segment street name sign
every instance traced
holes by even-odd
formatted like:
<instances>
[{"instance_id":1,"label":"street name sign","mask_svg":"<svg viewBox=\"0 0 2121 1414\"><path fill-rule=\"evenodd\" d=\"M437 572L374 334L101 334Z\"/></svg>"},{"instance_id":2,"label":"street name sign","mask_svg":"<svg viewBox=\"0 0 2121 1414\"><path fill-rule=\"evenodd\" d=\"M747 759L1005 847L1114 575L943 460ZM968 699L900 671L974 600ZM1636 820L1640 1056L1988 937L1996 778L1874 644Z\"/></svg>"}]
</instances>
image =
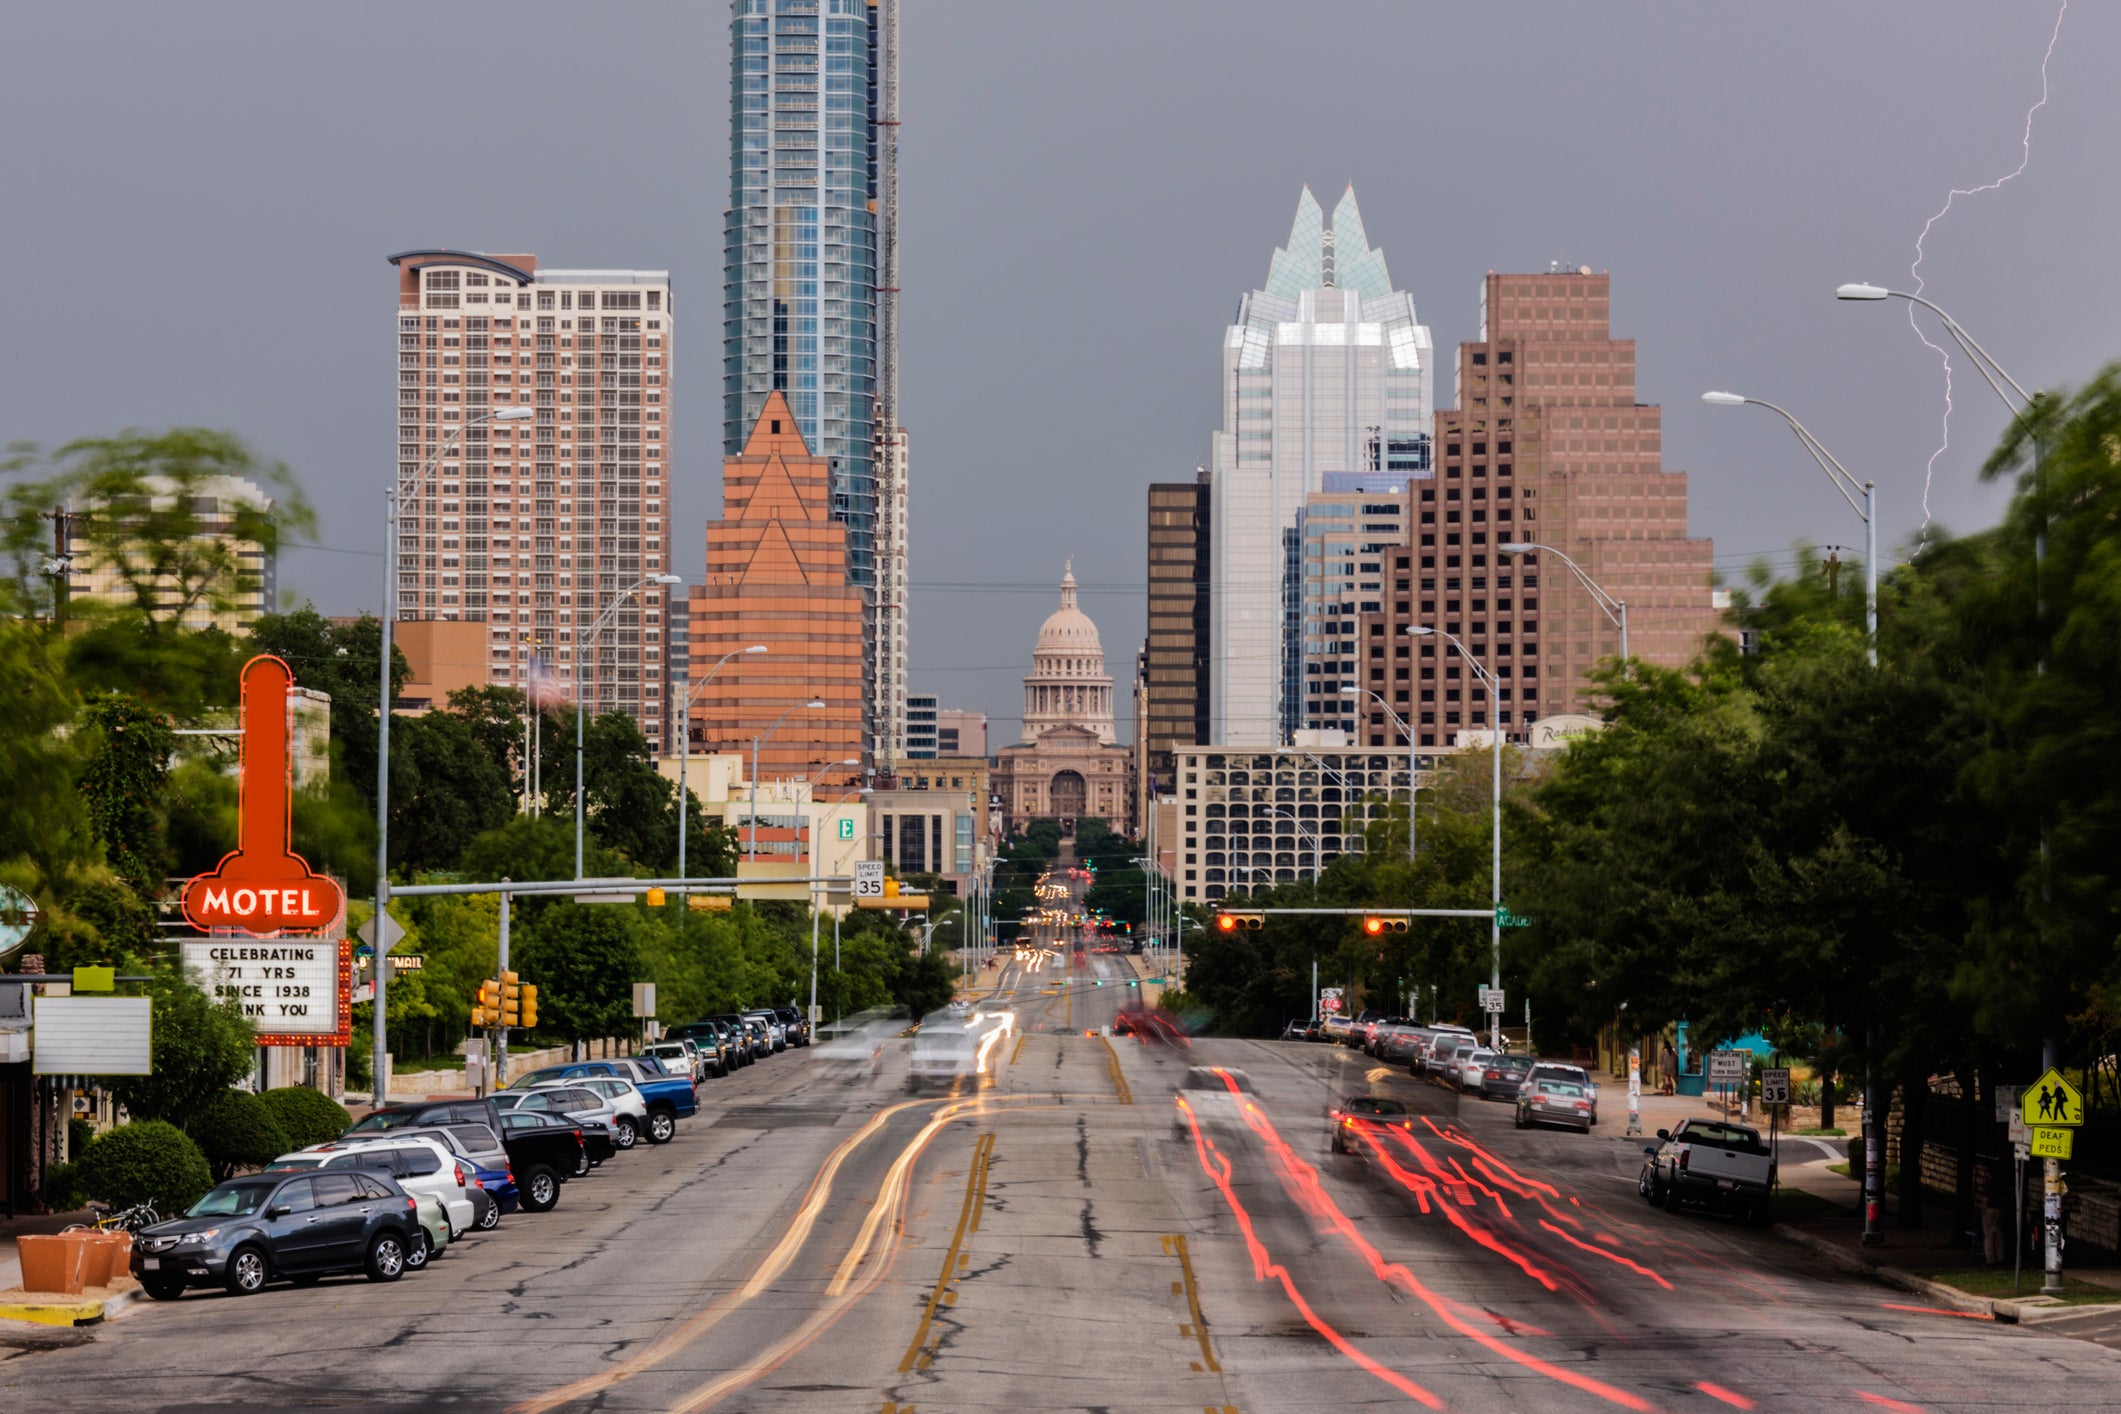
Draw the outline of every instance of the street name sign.
<instances>
[{"instance_id":1,"label":"street name sign","mask_svg":"<svg viewBox=\"0 0 2121 1414\"><path fill-rule=\"evenodd\" d=\"M2081 1094L2054 1069L2050 1068L2036 1082L2020 1091L2020 1109L2025 1122L2036 1130L2043 1127L2078 1127L2084 1123L2084 1106Z\"/></svg>"},{"instance_id":2,"label":"street name sign","mask_svg":"<svg viewBox=\"0 0 2121 1414\"><path fill-rule=\"evenodd\" d=\"M1766 1105L1788 1104L1790 1100L1790 1069L1783 1067L1763 1068L1761 1102Z\"/></svg>"},{"instance_id":3,"label":"street name sign","mask_svg":"<svg viewBox=\"0 0 2121 1414\"><path fill-rule=\"evenodd\" d=\"M859 861L854 864L854 897L859 898L880 898L884 896L885 868L883 861Z\"/></svg>"}]
</instances>

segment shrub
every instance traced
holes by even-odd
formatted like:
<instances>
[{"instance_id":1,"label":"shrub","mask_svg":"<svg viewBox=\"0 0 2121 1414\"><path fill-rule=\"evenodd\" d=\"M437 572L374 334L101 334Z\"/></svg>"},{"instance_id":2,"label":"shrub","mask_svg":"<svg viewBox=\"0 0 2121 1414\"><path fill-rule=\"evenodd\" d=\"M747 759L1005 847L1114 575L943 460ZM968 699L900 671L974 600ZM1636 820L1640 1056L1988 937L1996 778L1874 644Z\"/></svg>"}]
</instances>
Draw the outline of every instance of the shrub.
<instances>
[{"instance_id":1,"label":"shrub","mask_svg":"<svg viewBox=\"0 0 2121 1414\"><path fill-rule=\"evenodd\" d=\"M81 1193L120 1207L151 1201L163 1214L178 1214L214 1186L207 1162L197 1145L181 1131L166 1122L145 1120L123 1125L94 1139L73 1169Z\"/></svg>"},{"instance_id":2,"label":"shrub","mask_svg":"<svg viewBox=\"0 0 2121 1414\"><path fill-rule=\"evenodd\" d=\"M207 1103L190 1122L189 1132L209 1164L216 1182L230 1178L238 1168L261 1167L291 1148L281 1126L256 1095L231 1089Z\"/></svg>"},{"instance_id":3,"label":"shrub","mask_svg":"<svg viewBox=\"0 0 2121 1414\"><path fill-rule=\"evenodd\" d=\"M80 1190L76 1163L56 1163L47 1166L44 1172L42 1196L46 1207L53 1212L72 1212L85 1206L85 1196Z\"/></svg>"},{"instance_id":4,"label":"shrub","mask_svg":"<svg viewBox=\"0 0 2121 1414\"><path fill-rule=\"evenodd\" d=\"M288 1149L300 1149L338 1137L352 1124L351 1117L346 1109L319 1091L303 1086L289 1086L266 1091L258 1098L284 1135Z\"/></svg>"},{"instance_id":5,"label":"shrub","mask_svg":"<svg viewBox=\"0 0 2121 1414\"><path fill-rule=\"evenodd\" d=\"M95 1129L92 1122L79 1116L75 1116L68 1119L68 1153L78 1158L88 1144L95 1137Z\"/></svg>"}]
</instances>

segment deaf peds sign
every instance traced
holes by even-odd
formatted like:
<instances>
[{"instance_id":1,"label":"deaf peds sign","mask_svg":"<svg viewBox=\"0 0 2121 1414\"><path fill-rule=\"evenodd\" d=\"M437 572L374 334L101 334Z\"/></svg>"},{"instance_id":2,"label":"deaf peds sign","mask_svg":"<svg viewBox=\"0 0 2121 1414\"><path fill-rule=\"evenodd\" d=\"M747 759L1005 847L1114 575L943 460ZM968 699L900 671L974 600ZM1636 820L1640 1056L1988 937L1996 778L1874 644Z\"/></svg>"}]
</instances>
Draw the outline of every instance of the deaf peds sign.
<instances>
[{"instance_id":1,"label":"deaf peds sign","mask_svg":"<svg viewBox=\"0 0 2121 1414\"><path fill-rule=\"evenodd\" d=\"M186 920L203 931L237 930L257 936L316 932L334 925L343 915L345 896L336 881L317 873L292 850L288 705L292 674L280 658L263 655L253 658L242 670L238 848L222 859L213 872L192 879L182 894Z\"/></svg>"}]
</instances>

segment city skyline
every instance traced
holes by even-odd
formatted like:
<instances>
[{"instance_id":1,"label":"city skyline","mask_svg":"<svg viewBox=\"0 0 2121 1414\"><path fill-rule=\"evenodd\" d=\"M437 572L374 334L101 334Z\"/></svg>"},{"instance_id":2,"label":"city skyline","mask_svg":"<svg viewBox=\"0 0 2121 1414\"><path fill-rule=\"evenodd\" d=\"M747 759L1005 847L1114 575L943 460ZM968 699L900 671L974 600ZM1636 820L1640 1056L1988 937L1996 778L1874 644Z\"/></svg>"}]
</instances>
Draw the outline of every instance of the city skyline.
<instances>
[{"instance_id":1,"label":"city skyline","mask_svg":"<svg viewBox=\"0 0 2121 1414\"><path fill-rule=\"evenodd\" d=\"M1896 311L1835 306L1832 286L1856 278L1905 287L1917 235L1951 189L1981 186L2014 169L2055 11L2044 5L1707 18L1675 7L1635 6L1586 25L1534 25L1470 9L1375 21L1380 41L1346 78L1332 128L1293 122L1234 145L1211 120L1217 76L1278 61L1273 6L1173 6L1135 17L1127 54L1091 42L1123 12L1091 3L1060 28L1026 7L907 14L905 421L917 444L920 516L913 532L912 687L1012 728L1022 648L1051 591L1016 539L972 530L998 516L1077 551L1083 598L1114 645L1139 643L1144 607L1138 506L1150 481L1183 481L1206 456L1216 397L1208 353L1300 183L1333 194L1351 179L1442 348L1475 333L1468 293L1485 270L1539 270L1556 258L1615 275L1615 321L1640 341L1640 395L1667 407L1666 460L1693 474L1692 534L1716 538L1719 570L1735 577L1759 551L1786 567L1792 540L1850 544L1855 529L1782 428L1694 407L1702 387L1725 386L1790 405L1857 472L1880 480L1886 547L1917 530L1943 400L1937 365ZM651 39L627 65L577 74L578 96L636 137L569 173L573 196L557 204L526 172L588 150L565 111L516 114L511 145L539 155L403 167L377 156L434 129L491 122L467 95L406 84L383 106L364 101L394 26L322 34L299 15L247 26L233 5L173 16L142 8L116 28L64 11L25 16L20 40L47 57L0 102L35 143L10 148L5 174L43 214L0 237L15 269L40 271L13 310L26 332L0 370L0 411L11 435L52 443L127 426L225 426L290 464L320 508L324 549L289 548L281 585L332 613L375 608L391 414L371 371L382 354L372 319L376 252L428 247L535 251L564 267L670 268L678 296L715 303L726 181L730 15L724 7L640 6L629 30ZM2092 167L2121 101L2099 90L2085 56L2111 49L2121 18L2080 8L2070 13L2024 175L2002 190L1958 201L1925 242L1927 286L2029 385L2055 386L2093 372L2121 285L2095 248L2113 196L2064 174ZM2001 496L1974 475L2004 415L1962 366L1951 442L1927 490L1941 524L1964 531L1991 522ZM1513 59L1512 103L1490 103L1476 69L1437 73L1411 111L1380 81L1407 47L1471 53L1506 37ZM671 500L677 572L698 578L699 532L717 502L717 449L698 437L679 442ZM200 328L219 251L242 239L247 282L285 295L246 301L240 336ZM1444 161L1447 124L1474 118L1516 154L1506 184ZM1045 311L1105 302L1134 332L1117 342L1064 318L997 317L994 292L1013 288ZM1010 435L1087 407L1126 456L1089 465L1061 438ZM436 41L481 35L508 12L472 4L418 19ZM47 117L85 83L108 85L114 100L56 129ZM712 405L714 360L688 360L677 375L689 406ZM101 178L60 203L35 198L76 169ZM1084 122L1051 121L1082 90L1103 95ZM206 148L224 175L173 181ZM1187 259L1142 261L1143 244L1177 242ZM300 349L296 357L246 357L254 340ZM143 203L155 212L155 241L134 236Z\"/></svg>"}]
</instances>

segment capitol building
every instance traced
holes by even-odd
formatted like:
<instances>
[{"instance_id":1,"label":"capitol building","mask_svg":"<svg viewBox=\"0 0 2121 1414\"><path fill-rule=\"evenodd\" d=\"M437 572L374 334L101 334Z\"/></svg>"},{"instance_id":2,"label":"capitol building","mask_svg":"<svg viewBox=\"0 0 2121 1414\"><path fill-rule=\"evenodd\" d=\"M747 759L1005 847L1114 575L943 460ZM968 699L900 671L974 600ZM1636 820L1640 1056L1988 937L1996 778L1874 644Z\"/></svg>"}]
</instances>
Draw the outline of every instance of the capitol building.
<instances>
[{"instance_id":1,"label":"capitol building","mask_svg":"<svg viewBox=\"0 0 2121 1414\"><path fill-rule=\"evenodd\" d=\"M1060 605L1040 627L1033 654L1032 672L1025 677L1021 740L997 752L993 792L1001 800L1004 831L1013 832L1035 818L1055 818L1070 832L1079 818L1100 818L1123 837L1133 835L1127 747L1116 742L1112 678L1108 675L1098 629L1078 605L1078 587L1070 562L1060 584Z\"/></svg>"}]
</instances>

